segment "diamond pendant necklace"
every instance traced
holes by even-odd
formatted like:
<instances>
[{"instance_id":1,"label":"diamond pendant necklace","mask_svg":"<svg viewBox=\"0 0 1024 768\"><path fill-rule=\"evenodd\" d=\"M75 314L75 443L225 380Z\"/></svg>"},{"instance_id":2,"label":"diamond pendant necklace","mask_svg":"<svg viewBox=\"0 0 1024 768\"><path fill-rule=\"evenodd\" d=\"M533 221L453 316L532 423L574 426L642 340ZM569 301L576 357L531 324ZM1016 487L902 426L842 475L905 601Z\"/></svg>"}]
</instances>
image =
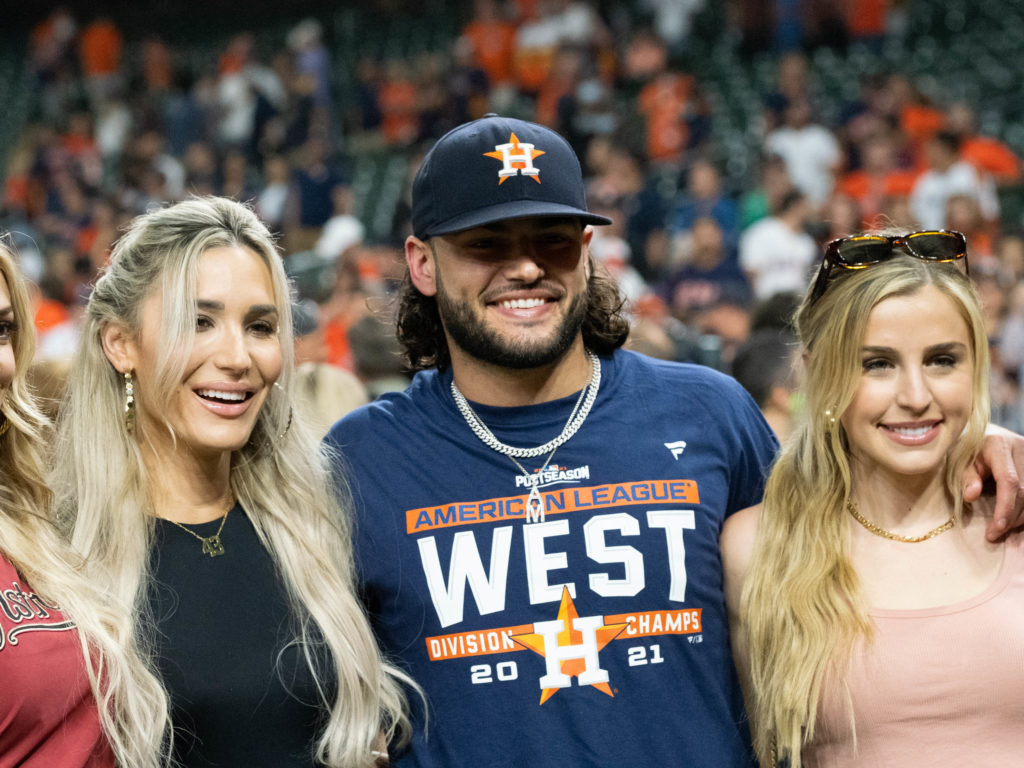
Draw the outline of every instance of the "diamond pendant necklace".
<instances>
[{"instance_id":1,"label":"diamond pendant necklace","mask_svg":"<svg viewBox=\"0 0 1024 768\"><path fill-rule=\"evenodd\" d=\"M548 442L534 448L523 448L507 445L499 440L474 411L452 378L451 391L457 407L467 424L478 438L491 449L508 457L527 479L532 476L518 459L535 457L548 454L540 469L549 465L557 449L571 438L580 428L587 417L596 399L601 377L601 364L597 355L588 351L591 368L587 384L581 392L560 434ZM543 522L545 513L544 502L538 486L533 484L526 505L526 518L528 522L538 521Z\"/></svg>"},{"instance_id":2,"label":"diamond pendant necklace","mask_svg":"<svg viewBox=\"0 0 1024 768\"><path fill-rule=\"evenodd\" d=\"M543 497L541 496L538 484L533 484L526 502L525 513L525 518L527 522L543 522L545 518L545 507ZM516 458L508 456L520 470L524 477L531 478L531 474L527 470ZM549 466L557 449L557 445L544 461L539 469Z\"/></svg>"}]
</instances>

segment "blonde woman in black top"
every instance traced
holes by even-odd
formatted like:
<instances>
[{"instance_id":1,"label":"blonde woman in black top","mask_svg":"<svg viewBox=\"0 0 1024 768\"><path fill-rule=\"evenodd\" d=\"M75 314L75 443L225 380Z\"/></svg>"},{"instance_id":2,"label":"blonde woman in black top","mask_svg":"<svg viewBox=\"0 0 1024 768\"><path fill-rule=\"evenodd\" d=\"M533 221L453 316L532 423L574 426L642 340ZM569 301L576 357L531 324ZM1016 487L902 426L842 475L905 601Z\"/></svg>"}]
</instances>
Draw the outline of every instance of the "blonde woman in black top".
<instances>
[{"instance_id":1,"label":"blonde woman in black top","mask_svg":"<svg viewBox=\"0 0 1024 768\"><path fill-rule=\"evenodd\" d=\"M175 757L185 766L365 766L373 763L382 735L389 739L406 726L400 673L383 663L352 586L347 518L333 491L316 438L292 409L292 337L289 292L281 260L265 227L249 209L225 198L193 199L138 217L120 240L89 301L81 346L69 379L69 398L59 424L61 441L55 484L60 512L74 519L74 544L86 554L96 583L138 608L133 633L152 649L153 659L172 701Z\"/></svg>"}]
</instances>

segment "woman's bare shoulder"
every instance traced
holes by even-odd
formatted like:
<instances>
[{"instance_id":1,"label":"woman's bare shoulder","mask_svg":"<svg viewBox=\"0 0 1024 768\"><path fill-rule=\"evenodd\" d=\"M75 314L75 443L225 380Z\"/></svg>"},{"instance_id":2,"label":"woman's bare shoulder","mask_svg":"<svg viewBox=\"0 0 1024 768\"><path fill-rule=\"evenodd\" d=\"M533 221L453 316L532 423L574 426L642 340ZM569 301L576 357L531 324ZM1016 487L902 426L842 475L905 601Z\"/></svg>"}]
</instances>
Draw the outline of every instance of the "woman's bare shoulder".
<instances>
[{"instance_id":1,"label":"woman's bare shoulder","mask_svg":"<svg viewBox=\"0 0 1024 768\"><path fill-rule=\"evenodd\" d=\"M720 539L723 550L727 547L749 552L753 547L758 528L762 505L758 504L738 511L727 518L723 526Z\"/></svg>"},{"instance_id":2,"label":"woman's bare shoulder","mask_svg":"<svg viewBox=\"0 0 1024 768\"><path fill-rule=\"evenodd\" d=\"M759 504L739 511L729 516L724 523L720 537L720 544L727 597L730 603L738 599L750 565L760 517L761 505Z\"/></svg>"}]
</instances>

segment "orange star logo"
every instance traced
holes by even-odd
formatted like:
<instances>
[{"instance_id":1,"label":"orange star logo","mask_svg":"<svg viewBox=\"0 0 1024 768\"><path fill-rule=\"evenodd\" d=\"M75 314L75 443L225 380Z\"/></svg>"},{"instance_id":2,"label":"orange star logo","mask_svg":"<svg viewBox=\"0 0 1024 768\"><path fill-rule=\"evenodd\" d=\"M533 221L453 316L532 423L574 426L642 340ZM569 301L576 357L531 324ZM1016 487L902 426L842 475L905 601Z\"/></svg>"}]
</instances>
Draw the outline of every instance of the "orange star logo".
<instances>
[{"instance_id":1,"label":"orange star logo","mask_svg":"<svg viewBox=\"0 0 1024 768\"><path fill-rule=\"evenodd\" d=\"M583 649L584 653L587 649L584 632L575 628L574 622L579 616L566 586L563 590L558 616L562 629L556 636L556 644L551 644L550 635L535 633L511 636L512 640L543 657L548 659L548 654L561 649ZM625 623L604 625L588 630L596 635L592 640L594 656L627 627ZM576 677L592 671L587 669L588 659L582 654L576 658L570 658L557 654L563 658L559 663L561 673L570 677ZM608 682L590 683L595 688L609 696L615 696ZM558 687L543 688L540 702L541 706L558 691Z\"/></svg>"},{"instance_id":2,"label":"orange star logo","mask_svg":"<svg viewBox=\"0 0 1024 768\"><path fill-rule=\"evenodd\" d=\"M533 166L533 159L546 153L544 151L535 149L533 144L522 144L516 135L512 131L509 143L495 146L495 151L484 153L484 156L491 157L503 162L503 168L499 173L499 186L504 183L507 179L520 173L533 178L537 183L541 183L539 177L539 170Z\"/></svg>"}]
</instances>

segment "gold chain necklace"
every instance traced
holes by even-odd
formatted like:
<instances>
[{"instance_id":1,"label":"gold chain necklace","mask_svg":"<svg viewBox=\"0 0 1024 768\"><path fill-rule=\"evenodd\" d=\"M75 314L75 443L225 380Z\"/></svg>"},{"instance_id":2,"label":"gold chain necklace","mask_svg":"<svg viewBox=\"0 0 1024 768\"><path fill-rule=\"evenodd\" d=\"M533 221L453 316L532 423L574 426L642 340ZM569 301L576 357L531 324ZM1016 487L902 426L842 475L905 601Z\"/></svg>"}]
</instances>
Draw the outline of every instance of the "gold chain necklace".
<instances>
[{"instance_id":1,"label":"gold chain necklace","mask_svg":"<svg viewBox=\"0 0 1024 768\"><path fill-rule=\"evenodd\" d=\"M847 502L847 509L856 521L873 534L891 540L904 543L919 543L935 537L949 530L954 527L955 521L952 516L942 524L920 536L902 536L882 528L865 518L857 508L855 503L852 499Z\"/></svg>"},{"instance_id":2,"label":"gold chain necklace","mask_svg":"<svg viewBox=\"0 0 1024 768\"><path fill-rule=\"evenodd\" d=\"M167 521L182 529L197 539L202 543L202 552L209 555L211 558L223 555L225 551L220 535L224 527L228 515L234 505L234 500L227 509L221 519L220 525L217 530L212 536L206 537L201 536L186 526L173 520Z\"/></svg>"}]
</instances>

